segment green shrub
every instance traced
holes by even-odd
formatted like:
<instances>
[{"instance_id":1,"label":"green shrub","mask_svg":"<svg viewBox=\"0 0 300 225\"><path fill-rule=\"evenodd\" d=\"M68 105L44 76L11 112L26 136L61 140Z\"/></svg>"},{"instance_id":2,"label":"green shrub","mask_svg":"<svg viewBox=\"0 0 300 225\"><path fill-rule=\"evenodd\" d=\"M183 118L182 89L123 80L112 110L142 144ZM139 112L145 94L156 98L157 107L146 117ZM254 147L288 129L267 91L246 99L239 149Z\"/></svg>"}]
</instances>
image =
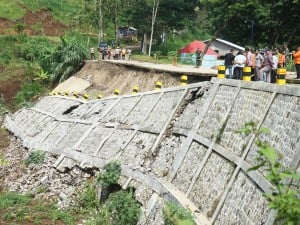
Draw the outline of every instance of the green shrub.
<instances>
[{"instance_id":1,"label":"green shrub","mask_svg":"<svg viewBox=\"0 0 300 225\"><path fill-rule=\"evenodd\" d=\"M134 199L133 192L132 190L126 191L127 190L122 190L111 194L109 197L101 210L101 212L97 218L97 225L136 225L138 221L140 213L140 204Z\"/></svg>"},{"instance_id":2,"label":"green shrub","mask_svg":"<svg viewBox=\"0 0 300 225\"><path fill-rule=\"evenodd\" d=\"M27 156L24 162L26 166L30 165L31 164L42 164L44 162L45 158L45 152L41 150L37 150L32 152Z\"/></svg>"},{"instance_id":3,"label":"green shrub","mask_svg":"<svg viewBox=\"0 0 300 225\"><path fill-rule=\"evenodd\" d=\"M44 87L39 83L35 82L36 83L26 83L22 86L20 91L17 94L15 98L16 104L21 107L28 106L30 102L34 100L39 96L40 96L43 91L44 91Z\"/></svg>"},{"instance_id":4,"label":"green shrub","mask_svg":"<svg viewBox=\"0 0 300 225\"><path fill-rule=\"evenodd\" d=\"M61 37L61 45L56 48L55 50L51 49L47 49L43 55L39 60L40 65L42 69L50 75L50 80L54 83L61 82L67 79L79 70L84 64L84 60L87 59L88 52L85 46L81 43L74 37L70 39L65 37Z\"/></svg>"},{"instance_id":5,"label":"green shrub","mask_svg":"<svg viewBox=\"0 0 300 225\"><path fill-rule=\"evenodd\" d=\"M103 187L107 187L113 184L117 184L118 181L121 174L121 167L120 162L114 161L105 165L104 168L105 172L99 175L97 178L98 183Z\"/></svg>"},{"instance_id":6,"label":"green shrub","mask_svg":"<svg viewBox=\"0 0 300 225\"><path fill-rule=\"evenodd\" d=\"M92 183L88 183L85 188L83 192L79 195L77 202L77 204L80 208L85 209L89 209L98 208L99 206L99 200L97 199L97 195L95 185L92 181Z\"/></svg>"},{"instance_id":7,"label":"green shrub","mask_svg":"<svg viewBox=\"0 0 300 225\"><path fill-rule=\"evenodd\" d=\"M168 202L166 206L163 210L164 219L165 221L165 225L194 225L196 224L192 215L191 212L184 208L179 206L174 203L170 202Z\"/></svg>"}]
</instances>

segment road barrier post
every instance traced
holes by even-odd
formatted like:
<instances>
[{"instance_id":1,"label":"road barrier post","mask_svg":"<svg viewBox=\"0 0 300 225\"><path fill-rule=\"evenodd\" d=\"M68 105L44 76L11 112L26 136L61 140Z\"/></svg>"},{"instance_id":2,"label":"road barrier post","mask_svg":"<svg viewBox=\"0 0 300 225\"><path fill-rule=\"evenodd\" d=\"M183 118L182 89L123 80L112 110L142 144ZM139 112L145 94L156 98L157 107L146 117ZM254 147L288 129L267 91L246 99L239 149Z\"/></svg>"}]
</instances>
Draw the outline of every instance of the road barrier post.
<instances>
[{"instance_id":1,"label":"road barrier post","mask_svg":"<svg viewBox=\"0 0 300 225\"><path fill-rule=\"evenodd\" d=\"M223 65L219 65L218 67L218 71L217 78L223 79L224 77L225 79L225 66Z\"/></svg>"},{"instance_id":2,"label":"road barrier post","mask_svg":"<svg viewBox=\"0 0 300 225\"><path fill-rule=\"evenodd\" d=\"M187 85L187 83L188 77L186 75L182 75L180 78L180 85L183 86Z\"/></svg>"},{"instance_id":3,"label":"road barrier post","mask_svg":"<svg viewBox=\"0 0 300 225\"><path fill-rule=\"evenodd\" d=\"M276 83L279 85L285 85L286 83L286 68L278 68L277 71L277 76Z\"/></svg>"},{"instance_id":4,"label":"road barrier post","mask_svg":"<svg viewBox=\"0 0 300 225\"><path fill-rule=\"evenodd\" d=\"M251 81L251 67L247 67L246 65L243 69L243 81Z\"/></svg>"},{"instance_id":5,"label":"road barrier post","mask_svg":"<svg viewBox=\"0 0 300 225\"><path fill-rule=\"evenodd\" d=\"M133 89L132 94L134 94L138 93L139 89L139 86L134 86Z\"/></svg>"},{"instance_id":6,"label":"road barrier post","mask_svg":"<svg viewBox=\"0 0 300 225\"><path fill-rule=\"evenodd\" d=\"M115 89L114 94L115 95L119 95L120 94L120 90L119 89Z\"/></svg>"},{"instance_id":7,"label":"road barrier post","mask_svg":"<svg viewBox=\"0 0 300 225\"><path fill-rule=\"evenodd\" d=\"M155 90L160 90L162 86L162 82L161 81L157 81L155 84Z\"/></svg>"},{"instance_id":8,"label":"road barrier post","mask_svg":"<svg viewBox=\"0 0 300 225\"><path fill-rule=\"evenodd\" d=\"M88 100L89 96L86 92L84 95L83 93L83 98L86 100Z\"/></svg>"}]
</instances>

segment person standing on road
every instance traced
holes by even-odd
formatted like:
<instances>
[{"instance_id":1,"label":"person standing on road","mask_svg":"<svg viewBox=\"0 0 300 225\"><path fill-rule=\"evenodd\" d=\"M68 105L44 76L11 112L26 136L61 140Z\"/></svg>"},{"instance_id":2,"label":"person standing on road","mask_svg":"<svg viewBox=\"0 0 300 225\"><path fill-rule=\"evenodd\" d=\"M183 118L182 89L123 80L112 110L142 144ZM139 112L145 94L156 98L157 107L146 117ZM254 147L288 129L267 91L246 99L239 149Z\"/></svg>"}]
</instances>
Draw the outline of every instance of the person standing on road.
<instances>
[{"instance_id":1,"label":"person standing on road","mask_svg":"<svg viewBox=\"0 0 300 225\"><path fill-rule=\"evenodd\" d=\"M224 57L225 62L224 62L226 69L228 69L229 80L230 79L232 79L232 69L234 61L233 49L231 49L230 52L226 53Z\"/></svg>"},{"instance_id":2,"label":"person standing on road","mask_svg":"<svg viewBox=\"0 0 300 225\"><path fill-rule=\"evenodd\" d=\"M260 78L259 74L259 71L262 67L264 58L260 51L259 50L255 50L256 57L255 58L255 80L258 81L264 81Z\"/></svg>"},{"instance_id":3,"label":"person standing on road","mask_svg":"<svg viewBox=\"0 0 300 225\"><path fill-rule=\"evenodd\" d=\"M297 75L296 79L300 79L300 45L297 49L297 51L293 51L292 53L294 60L294 62L296 70L296 75Z\"/></svg>"},{"instance_id":4,"label":"person standing on road","mask_svg":"<svg viewBox=\"0 0 300 225\"><path fill-rule=\"evenodd\" d=\"M196 67L198 68L200 65L201 52L199 48L198 47L195 53L196 53Z\"/></svg>"},{"instance_id":5,"label":"person standing on road","mask_svg":"<svg viewBox=\"0 0 300 225\"><path fill-rule=\"evenodd\" d=\"M272 54L269 49L266 49L265 52L264 56L263 67L259 70L259 74L260 80L264 80L262 81L269 83L271 82L271 72L273 64L273 58Z\"/></svg>"},{"instance_id":6,"label":"person standing on road","mask_svg":"<svg viewBox=\"0 0 300 225\"><path fill-rule=\"evenodd\" d=\"M95 52L94 47L90 47L90 59L95 59Z\"/></svg>"},{"instance_id":7,"label":"person standing on road","mask_svg":"<svg viewBox=\"0 0 300 225\"><path fill-rule=\"evenodd\" d=\"M245 67L246 61L246 57L240 50L235 57L234 59L234 63L236 72L237 79L242 79L243 68Z\"/></svg>"},{"instance_id":8,"label":"person standing on road","mask_svg":"<svg viewBox=\"0 0 300 225\"><path fill-rule=\"evenodd\" d=\"M127 49L128 62L129 60L130 62L131 53L131 49Z\"/></svg>"}]
</instances>

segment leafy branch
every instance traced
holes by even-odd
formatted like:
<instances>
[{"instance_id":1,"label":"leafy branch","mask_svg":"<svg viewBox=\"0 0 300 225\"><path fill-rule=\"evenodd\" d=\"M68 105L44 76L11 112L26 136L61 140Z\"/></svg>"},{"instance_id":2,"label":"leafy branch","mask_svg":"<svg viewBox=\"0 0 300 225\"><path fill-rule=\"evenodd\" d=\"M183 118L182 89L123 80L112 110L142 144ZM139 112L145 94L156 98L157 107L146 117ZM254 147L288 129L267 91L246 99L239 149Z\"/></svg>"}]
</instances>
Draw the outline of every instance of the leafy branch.
<instances>
[{"instance_id":1,"label":"leafy branch","mask_svg":"<svg viewBox=\"0 0 300 225\"><path fill-rule=\"evenodd\" d=\"M272 184L274 188L272 193L266 193L264 194L269 203L269 208L277 210L277 219L288 225L296 225L300 220L300 211L299 188L300 187L296 186L295 190L291 189L291 185L300 181L300 175L293 171L289 170L284 167L280 161L282 157L269 143L260 139L260 134L270 134L270 130L266 128L262 128L258 129L256 123L251 121L243 125L245 126L235 132L238 133L243 133L247 135L254 134L255 136L255 143L258 148L257 165L252 167L247 171L259 170L257 169L263 168L266 172L266 177Z\"/></svg>"}]
</instances>

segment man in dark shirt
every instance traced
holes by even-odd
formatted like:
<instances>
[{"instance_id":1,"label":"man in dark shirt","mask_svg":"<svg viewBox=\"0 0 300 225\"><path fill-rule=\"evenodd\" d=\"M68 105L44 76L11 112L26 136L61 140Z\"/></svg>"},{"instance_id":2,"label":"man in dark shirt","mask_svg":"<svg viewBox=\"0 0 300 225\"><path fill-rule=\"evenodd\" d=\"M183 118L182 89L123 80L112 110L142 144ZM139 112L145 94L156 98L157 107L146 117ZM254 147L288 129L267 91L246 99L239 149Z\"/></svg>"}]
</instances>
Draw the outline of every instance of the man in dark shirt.
<instances>
[{"instance_id":1,"label":"man in dark shirt","mask_svg":"<svg viewBox=\"0 0 300 225\"><path fill-rule=\"evenodd\" d=\"M232 70L234 58L233 51L233 49L231 49L230 52L226 53L224 58L225 60L225 66L227 70L228 68L229 78L230 79L232 79L232 72L233 72Z\"/></svg>"},{"instance_id":2,"label":"man in dark shirt","mask_svg":"<svg viewBox=\"0 0 300 225\"><path fill-rule=\"evenodd\" d=\"M199 48L198 47L195 53L196 53L196 67L199 67L200 66L200 62L201 52Z\"/></svg>"}]
</instances>

